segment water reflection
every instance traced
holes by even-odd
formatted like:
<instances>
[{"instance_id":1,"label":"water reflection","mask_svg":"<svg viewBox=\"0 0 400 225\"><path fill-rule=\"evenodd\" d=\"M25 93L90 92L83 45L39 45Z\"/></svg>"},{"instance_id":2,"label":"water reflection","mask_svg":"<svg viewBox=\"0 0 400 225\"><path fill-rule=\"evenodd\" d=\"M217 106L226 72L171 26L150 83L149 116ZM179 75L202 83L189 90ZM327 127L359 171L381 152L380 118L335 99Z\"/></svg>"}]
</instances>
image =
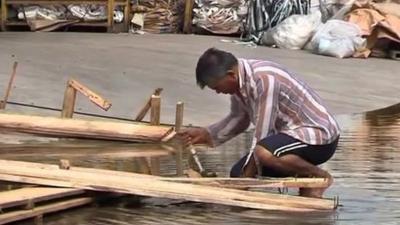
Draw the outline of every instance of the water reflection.
<instances>
[{"instance_id":1,"label":"water reflection","mask_svg":"<svg viewBox=\"0 0 400 225\"><path fill-rule=\"evenodd\" d=\"M142 199L138 201L137 197L128 196L111 201L101 202L93 206L45 217L45 224L82 224L94 225L113 224L250 224L388 224L400 224L400 149L400 103L398 105L360 115L338 116L342 131L341 140L335 157L322 167L332 172L335 178L335 183L327 194L331 196L339 195L343 206L333 213L315 213L299 214L238 209L229 207L149 198ZM70 147L61 148L59 143L55 147L49 150L48 146L44 148L13 148L8 145L1 146L0 157L4 158L34 161L58 161L59 157L69 157L76 164L87 166L139 172L145 172L147 157L117 157L105 154L106 151L127 152L127 146L119 146L114 144L110 146L101 146L103 154L97 152L99 147ZM249 146L251 134L245 134L214 150L199 153L201 160L206 168L218 172L219 176L226 176L230 170L230 166L245 153ZM172 175L175 171L175 162L173 158L167 155L157 155L161 163L161 175ZM129 146L130 151L137 151L141 146ZM33 155L39 151L41 155Z\"/></svg>"}]
</instances>

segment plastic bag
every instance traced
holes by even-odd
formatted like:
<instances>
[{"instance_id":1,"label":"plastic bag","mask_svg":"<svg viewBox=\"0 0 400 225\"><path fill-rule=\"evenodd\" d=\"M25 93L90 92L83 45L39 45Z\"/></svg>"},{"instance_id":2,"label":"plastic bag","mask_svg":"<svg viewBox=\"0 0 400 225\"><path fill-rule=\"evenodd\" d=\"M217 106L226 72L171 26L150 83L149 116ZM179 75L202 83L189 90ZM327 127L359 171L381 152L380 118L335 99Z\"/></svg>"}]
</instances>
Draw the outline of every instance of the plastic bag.
<instances>
[{"instance_id":1,"label":"plastic bag","mask_svg":"<svg viewBox=\"0 0 400 225\"><path fill-rule=\"evenodd\" d=\"M302 49L312 36L314 32L318 26L321 22L321 15L319 12L309 15L293 15L289 17L275 27L264 33L261 44L266 45L271 45L275 44L281 48L297 50L298 49Z\"/></svg>"},{"instance_id":2,"label":"plastic bag","mask_svg":"<svg viewBox=\"0 0 400 225\"><path fill-rule=\"evenodd\" d=\"M317 30L311 41L311 47L313 52L318 54L332 56L339 58L343 58L352 56L357 50L365 46L365 40L361 36L361 31L359 27L355 24L344 21L338 20L330 20L326 23L321 25Z\"/></svg>"}]
</instances>

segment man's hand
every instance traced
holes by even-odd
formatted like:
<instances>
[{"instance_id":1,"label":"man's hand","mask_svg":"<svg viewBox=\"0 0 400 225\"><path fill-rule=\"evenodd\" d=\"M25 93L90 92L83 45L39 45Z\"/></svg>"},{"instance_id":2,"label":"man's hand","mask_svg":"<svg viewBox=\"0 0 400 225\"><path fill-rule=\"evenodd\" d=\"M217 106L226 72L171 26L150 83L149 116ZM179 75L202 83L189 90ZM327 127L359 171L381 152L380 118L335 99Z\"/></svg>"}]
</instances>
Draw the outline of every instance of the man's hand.
<instances>
[{"instance_id":1,"label":"man's hand","mask_svg":"<svg viewBox=\"0 0 400 225\"><path fill-rule=\"evenodd\" d=\"M190 145L199 144L205 144L212 145L211 140L209 132L204 128L185 128L187 129L182 129L178 134L179 137L182 138L183 144L184 142L185 147L189 147Z\"/></svg>"}]
</instances>

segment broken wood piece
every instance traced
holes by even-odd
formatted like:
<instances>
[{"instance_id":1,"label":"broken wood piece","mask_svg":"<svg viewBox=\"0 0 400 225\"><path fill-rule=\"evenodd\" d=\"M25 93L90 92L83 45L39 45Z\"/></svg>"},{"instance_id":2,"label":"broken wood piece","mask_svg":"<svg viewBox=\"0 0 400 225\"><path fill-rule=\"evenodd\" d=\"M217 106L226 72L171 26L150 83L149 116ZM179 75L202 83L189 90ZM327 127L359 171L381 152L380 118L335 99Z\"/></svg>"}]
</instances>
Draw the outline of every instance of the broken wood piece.
<instances>
[{"instance_id":1,"label":"broken wood piece","mask_svg":"<svg viewBox=\"0 0 400 225\"><path fill-rule=\"evenodd\" d=\"M150 110L151 106L151 96L147 101L143 108L140 111L137 115L135 119L137 121L142 121L149 110ZM156 89L155 89L153 94L151 95L159 96L163 90L163 88L158 88Z\"/></svg>"},{"instance_id":2,"label":"broken wood piece","mask_svg":"<svg viewBox=\"0 0 400 225\"><path fill-rule=\"evenodd\" d=\"M69 80L69 85L79 92L85 96L89 98L89 100L98 106L102 109L106 111L111 107L111 103L102 97L91 90L87 87L77 81L73 79Z\"/></svg>"},{"instance_id":3,"label":"broken wood piece","mask_svg":"<svg viewBox=\"0 0 400 225\"><path fill-rule=\"evenodd\" d=\"M153 95L151 98L151 106L150 123L152 125L160 125L160 121L161 105L161 97L159 96Z\"/></svg>"},{"instance_id":4,"label":"broken wood piece","mask_svg":"<svg viewBox=\"0 0 400 225\"><path fill-rule=\"evenodd\" d=\"M72 79L67 82L67 84L66 89L64 94L64 98L62 112L61 117L66 118L72 118L74 111L76 99L76 93L78 92L89 98L89 100L101 108L106 111L111 107L111 103L104 99L99 95L94 92L87 87L78 82L78 81Z\"/></svg>"},{"instance_id":5,"label":"broken wood piece","mask_svg":"<svg viewBox=\"0 0 400 225\"><path fill-rule=\"evenodd\" d=\"M60 162L59 167L60 169L69 170L70 168L70 164L69 160L63 159L61 159Z\"/></svg>"},{"instance_id":6,"label":"broken wood piece","mask_svg":"<svg viewBox=\"0 0 400 225\"><path fill-rule=\"evenodd\" d=\"M7 103L12 87L16 74L16 70L18 65L18 62L14 62L11 76L6 90L4 98L0 102L0 109L5 109Z\"/></svg>"},{"instance_id":7,"label":"broken wood piece","mask_svg":"<svg viewBox=\"0 0 400 225\"><path fill-rule=\"evenodd\" d=\"M169 141L173 136L169 135L173 132L173 127L159 126L153 126L141 124L124 123L109 121L99 121L79 119L67 119L52 117L34 116L0 113L0 129L6 131L10 131L42 135L56 137L85 138L107 140L111 140L135 142L156 142Z\"/></svg>"},{"instance_id":8,"label":"broken wood piece","mask_svg":"<svg viewBox=\"0 0 400 225\"><path fill-rule=\"evenodd\" d=\"M159 180L161 177L140 174L84 168L74 167L67 171L59 169L58 166L53 166L44 164L13 161L4 160L0 160L0 180L29 183L44 185L67 187L90 190L122 193L154 197L166 198L199 202L236 206L257 209L299 211L332 210L335 208L334 201L326 199L314 199L302 197L256 192L206 186L182 183L178 183Z\"/></svg>"}]
</instances>

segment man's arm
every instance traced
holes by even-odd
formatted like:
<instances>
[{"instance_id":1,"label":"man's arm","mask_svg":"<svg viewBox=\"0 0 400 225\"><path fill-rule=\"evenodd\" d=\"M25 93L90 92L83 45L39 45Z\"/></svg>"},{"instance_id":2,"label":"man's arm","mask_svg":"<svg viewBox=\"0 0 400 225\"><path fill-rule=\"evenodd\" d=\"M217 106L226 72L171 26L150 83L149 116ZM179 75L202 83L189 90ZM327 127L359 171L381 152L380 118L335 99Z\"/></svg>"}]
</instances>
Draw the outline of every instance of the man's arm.
<instances>
[{"instance_id":1,"label":"man's arm","mask_svg":"<svg viewBox=\"0 0 400 225\"><path fill-rule=\"evenodd\" d=\"M209 143L213 146L217 146L227 141L241 133L247 129L250 123L249 114L243 109L243 105L238 99L231 95L231 107L229 115L224 118L218 122L211 125L207 127L207 131L209 132L212 143Z\"/></svg>"}]
</instances>

